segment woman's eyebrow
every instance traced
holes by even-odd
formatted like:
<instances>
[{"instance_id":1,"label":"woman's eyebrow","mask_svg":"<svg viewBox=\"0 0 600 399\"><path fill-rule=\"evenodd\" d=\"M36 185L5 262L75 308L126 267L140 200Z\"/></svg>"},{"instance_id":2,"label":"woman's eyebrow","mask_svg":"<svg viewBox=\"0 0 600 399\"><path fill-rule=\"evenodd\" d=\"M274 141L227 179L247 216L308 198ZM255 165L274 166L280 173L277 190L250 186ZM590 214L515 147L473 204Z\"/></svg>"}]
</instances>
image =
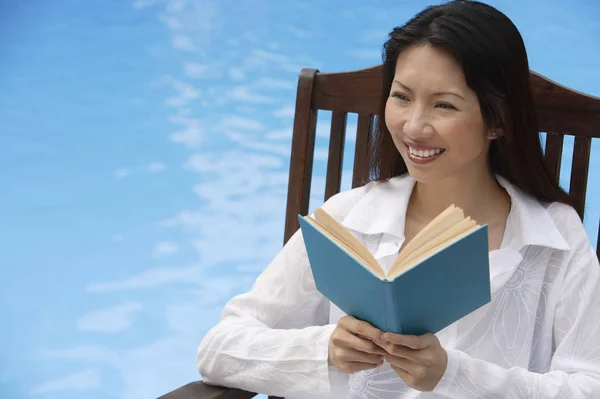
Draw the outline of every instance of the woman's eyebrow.
<instances>
[{"instance_id":1,"label":"woman's eyebrow","mask_svg":"<svg viewBox=\"0 0 600 399\"><path fill-rule=\"evenodd\" d=\"M433 93L434 96L449 95L455 96L463 100L464 101L466 101L464 97L455 92L449 91L445 91L443 92L439 92ZM392 81L403 89L410 93L412 93L412 89L411 89L396 79Z\"/></svg>"}]
</instances>

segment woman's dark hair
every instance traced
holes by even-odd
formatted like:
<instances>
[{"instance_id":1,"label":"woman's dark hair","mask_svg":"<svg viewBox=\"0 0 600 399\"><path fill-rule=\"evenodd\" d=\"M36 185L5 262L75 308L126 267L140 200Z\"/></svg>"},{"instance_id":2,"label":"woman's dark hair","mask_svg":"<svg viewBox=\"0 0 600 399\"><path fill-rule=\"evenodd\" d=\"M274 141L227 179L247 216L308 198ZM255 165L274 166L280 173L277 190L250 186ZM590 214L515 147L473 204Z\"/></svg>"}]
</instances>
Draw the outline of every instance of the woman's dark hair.
<instances>
[{"instance_id":1,"label":"woman's dark hair","mask_svg":"<svg viewBox=\"0 0 600 399\"><path fill-rule=\"evenodd\" d=\"M428 45L445 50L453 56L462 68L468 85L477 95L484 122L490 129L500 129L502 135L491 142L489 160L491 171L505 178L523 191L544 202L558 201L571 205L575 202L552 178L545 164L537 126L536 116L530 84L528 59L521 35L509 18L491 6L476 1L457 0L436 6L430 6L416 15L403 26L393 29L383 47L383 90L374 133L370 145L370 180L384 181L407 172L407 168L396 148L385 123L385 106L394 76L398 55L409 46Z\"/></svg>"}]
</instances>

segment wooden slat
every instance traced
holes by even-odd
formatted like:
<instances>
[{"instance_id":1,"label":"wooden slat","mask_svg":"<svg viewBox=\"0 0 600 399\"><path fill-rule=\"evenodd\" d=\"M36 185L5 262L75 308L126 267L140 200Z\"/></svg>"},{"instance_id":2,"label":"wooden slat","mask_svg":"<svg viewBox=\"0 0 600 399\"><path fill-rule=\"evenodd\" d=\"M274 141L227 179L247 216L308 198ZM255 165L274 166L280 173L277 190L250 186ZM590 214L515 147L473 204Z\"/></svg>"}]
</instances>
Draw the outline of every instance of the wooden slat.
<instances>
[{"instance_id":1,"label":"wooden slat","mask_svg":"<svg viewBox=\"0 0 600 399\"><path fill-rule=\"evenodd\" d=\"M370 142L373 123L372 122L372 116L367 114L359 114L357 125L356 144L354 158L352 188L358 187L363 180L367 177L369 172L368 157L369 142Z\"/></svg>"},{"instance_id":2,"label":"wooden slat","mask_svg":"<svg viewBox=\"0 0 600 399\"><path fill-rule=\"evenodd\" d=\"M600 112L577 109L564 109L556 107L548 108L536 105L536 110L538 122L538 129L541 131L568 131L570 135L577 137L586 137L591 135L594 137L600 137L599 135L594 136L594 128L600 125Z\"/></svg>"},{"instance_id":3,"label":"wooden slat","mask_svg":"<svg viewBox=\"0 0 600 399\"><path fill-rule=\"evenodd\" d=\"M192 399L196 398L209 399L250 399L256 396L257 394L238 389L221 387L212 385L205 384L201 381L197 381L188 384L157 398L160 399Z\"/></svg>"},{"instance_id":4,"label":"wooden slat","mask_svg":"<svg viewBox=\"0 0 600 399\"><path fill-rule=\"evenodd\" d=\"M559 183L560 176L560 172L563 148L564 139L564 135L560 134L556 134L551 132L547 132L545 150L545 159L551 174L555 182Z\"/></svg>"},{"instance_id":5,"label":"wooden slat","mask_svg":"<svg viewBox=\"0 0 600 399\"><path fill-rule=\"evenodd\" d=\"M341 184L343 159L347 118L347 113L338 111L333 111L332 115L331 128L329 142L329 149L327 170L325 192L325 196L324 200L326 201L332 196L340 192Z\"/></svg>"},{"instance_id":6,"label":"wooden slat","mask_svg":"<svg viewBox=\"0 0 600 399\"><path fill-rule=\"evenodd\" d=\"M567 132L575 137L584 136L600 137L600 133L597 129L600 124L600 98L573 90L557 83L533 71L530 71L530 82L535 102L539 131Z\"/></svg>"},{"instance_id":7,"label":"wooden slat","mask_svg":"<svg viewBox=\"0 0 600 399\"><path fill-rule=\"evenodd\" d=\"M316 90L314 98L314 106L319 109L361 114L377 114L382 90L382 65L374 67L349 72L335 73L319 73L317 77Z\"/></svg>"},{"instance_id":8,"label":"wooden slat","mask_svg":"<svg viewBox=\"0 0 600 399\"><path fill-rule=\"evenodd\" d=\"M590 159L591 145L592 141L591 137L575 137L573 156L573 163L571 172L570 189L570 193L576 197L578 201L577 206L577 210L583 221L584 216L586 189L587 185Z\"/></svg>"},{"instance_id":9,"label":"wooden slat","mask_svg":"<svg viewBox=\"0 0 600 399\"><path fill-rule=\"evenodd\" d=\"M317 116L317 112L312 106L312 99L315 77L318 71L314 69L303 69L299 77L296 101L296 106L293 130L292 149L290 163L286 217L284 235L284 245L300 226L297 218L297 214L306 215L308 211L313 162Z\"/></svg>"}]
</instances>

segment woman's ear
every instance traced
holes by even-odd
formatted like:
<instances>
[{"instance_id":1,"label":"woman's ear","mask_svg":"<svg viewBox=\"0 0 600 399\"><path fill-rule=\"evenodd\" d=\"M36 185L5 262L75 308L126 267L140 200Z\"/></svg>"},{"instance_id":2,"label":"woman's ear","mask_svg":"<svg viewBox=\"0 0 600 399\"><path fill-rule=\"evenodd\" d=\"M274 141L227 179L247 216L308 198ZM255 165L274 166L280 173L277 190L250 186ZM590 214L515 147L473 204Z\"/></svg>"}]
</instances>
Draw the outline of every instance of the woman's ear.
<instances>
[{"instance_id":1,"label":"woman's ear","mask_svg":"<svg viewBox=\"0 0 600 399\"><path fill-rule=\"evenodd\" d=\"M498 128L494 128L494 129L489 130L488 135L488 139L493 140L497 139L503 135L504 134L502 129Z\"/></svg>"}]
</instances>

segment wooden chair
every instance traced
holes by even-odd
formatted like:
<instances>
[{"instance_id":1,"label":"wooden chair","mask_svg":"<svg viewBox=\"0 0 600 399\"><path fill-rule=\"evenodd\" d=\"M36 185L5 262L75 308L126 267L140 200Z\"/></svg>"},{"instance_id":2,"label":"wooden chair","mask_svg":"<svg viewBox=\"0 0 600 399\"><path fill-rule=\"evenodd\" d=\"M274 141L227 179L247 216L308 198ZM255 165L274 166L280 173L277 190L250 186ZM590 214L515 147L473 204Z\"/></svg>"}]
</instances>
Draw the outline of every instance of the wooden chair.
<instances>
[{"instance_id":1,"label":"wooden chair","mask_svg":"<svg viewBox=\"0 0 600 399\"><path fill-rule=\"evenodd\" d=\"M317 116L318 110L331 110L332 115L325 192L325 200L340 191L342 165L347 113L357 113L358 117L352 185L356 187L368 177L367 148L373 124L373 116L377 113L382 91L381 65L367 69L340 73L321 73L314 69L303 69L299 77L293 135L284 239L284 245L299 227L296 214L308 214ZM574 149L570 180L570 191L580 198L577 207L580 217L584 217L585 200L589 169L592 138L600 138L600 98L580 93L555 83L532 71L531 80L537 110L539 131L547 133L545 151L548 167L558 182L562 156L564 135L574 135ZM166 399L246 399L256 395L242 390L208 386L200 381L191 383L159 398ZM600 259L600 233L597 240L597 253Z\"/></svg>"}]
</instances>

